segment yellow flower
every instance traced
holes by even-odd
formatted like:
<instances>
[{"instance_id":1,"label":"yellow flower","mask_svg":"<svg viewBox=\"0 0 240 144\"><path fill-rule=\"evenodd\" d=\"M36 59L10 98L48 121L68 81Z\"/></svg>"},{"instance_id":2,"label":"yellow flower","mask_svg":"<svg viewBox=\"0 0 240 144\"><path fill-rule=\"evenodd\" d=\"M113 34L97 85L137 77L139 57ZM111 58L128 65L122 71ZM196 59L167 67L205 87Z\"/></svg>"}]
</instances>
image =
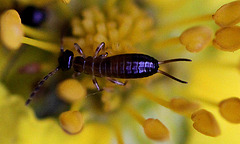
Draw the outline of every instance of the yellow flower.
<instances>
[{"instance_id":1,"label":"yellow flower","mask_svg":"<svg viewBox=\"0 0 240 144\"><path fill-rule=\"evenodd\" d=\"M32 143L37 144L47 143L45 144L58 143L63 143L67 144L78 143L92 144L96 143L103 144L110 143L111 139L111 134L109 129L106 125L97 123L89 123L84 126L84 130L82 130L81 135L72 136L62 131L58 123L55 119L51 118L43 119L45 120L40 120L36 118L34 112L28 107L24 106L24 99L18 96L19 95L14 95L10 94L2 84L0 84L0 113L1 111L0 120L1 128L0 132L1 136L0 143L9 144L7 143L28 144Z\"/></svg>"},{"instance_id":2,"label":"yellow flower","mask_svg":"<svg viewBox=\"0 0 240 144\"><path fill-rule=\"evenodd\" d=\"M198 62L193 68L192 66L191 83L189 84L189 88L187 93L183 92L189 97L187 98L195 99L202 102L205 109L209 110L214 113L215 118L218 122L221 129L221 134L219 137L212 139L193 132L189 140L189 143L224 143L230 141L233 143L239 143L238 134L239 129L236 125L229 123L232 121L226 121L220 114L220 110L217 106L224 100L231 97L239 97L239 82L240 78L238 66L239 64L239 52L231 53L226 53L218 52L214 58L211 58L207 61L203 60ZM233 109L234 110L238 111L236 108L234 109L229 108L224 111L229 111L229 115ZM235 114L230 117L236 116ZM228 132L231 131L231 133Z\"/></svg>"},{"instance_id":3,"label":"yellow flower","mask_svg":"<svg viewBox=\"0 0 240 144\"><path fill-rule=\"evenodd\" d=\"M1 71L1 81L14 93L19 93L13 96L0 85L0 111L4 114L0 116L0 123L5 124L0 131L4 138L0 139L0 143L109 143L116 142L120 144L133 142L138 143L153 143L160 140L169 143L224 143L228 142L239 143L238 134L239 129L235 124L240 122L239 76L239 53L240 43L239 39L240 31L236 25L239 21L239 1L232 2L214 1L203 1L174 0L166 1L152 0L148 1L126 0L87 1L83 3L77 0L65 1L50 0L38 1L27 0L23 1L19 0L20 6L31 4L42 7L48 5L50 18L48 22L36 29L22 24L19 13L15 10L7 10L1 14L1 52L2 58L9 60L9 62L0 61ZM29 83L35 83L36 78L28 74L20 75L17 70L29 60L34 61L40 55L39 61L47 61L47 66L40 70L45 74L53 64L52 60L57 59L55 52L60 51L59 44L63 50L69 49L74 52L74 56L79 56L80 50L76 51L73 47L78 48L77 44L81 47L85 56L93 56L97 47L102 41L107 45L99 54L104 55L108 52L109 56L125 53L144 53L160 60L182 57L192 59L192 63L183 63L160 65L160 69L166 71L170 74L182 78L189 83L185 85L178 83L158 74L147 78L131 80L124 86L115 85L102 78L98 78L100 88L105 91L97 91L92 82L93 76L88 76L74 72L74 77L78 76L78 80L70 79L71 74L64 72L51 73L41 81L33 92L36 96L35 101L32 102L34 110L25 106L22 96L26 99L26 93L31 93L23 87L33 88ZM24 44L36 46L43 50L52 52L51 54L32 49ZM12 50L18 50L15 52L5 51L5 47ZM28 48L24 53L20 53L24 46ZM18 77L23 77L23 86ZM126 83L121 79L122 85ZM47 80L50 75L52 80ZM56 39L61 38L60 42Z\"/></svg>"}]
</instances>

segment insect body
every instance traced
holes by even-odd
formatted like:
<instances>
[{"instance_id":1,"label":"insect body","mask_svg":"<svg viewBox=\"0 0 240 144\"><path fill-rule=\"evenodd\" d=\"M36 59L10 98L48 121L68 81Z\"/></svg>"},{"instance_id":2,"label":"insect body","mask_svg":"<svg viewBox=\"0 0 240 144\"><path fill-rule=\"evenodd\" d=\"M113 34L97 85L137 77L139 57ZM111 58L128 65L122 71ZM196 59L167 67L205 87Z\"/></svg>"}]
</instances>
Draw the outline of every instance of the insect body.
<instances>
[{"instance_id":1,"label":"insect body","mask_svg":"<svg viewBox=\"0 0 240 144\"><path fill-rule=\"evenodd\" d=\"M192 61L189 59L180 58L178 59L172 59L163 61L159 61L152 57L147 55L141 54L124 54L107 57L108 53L99 56L99 52L105 47L105 43L103 41L97 48L93 57L90 56L86 58L83 52L79 45L75 43L74 46L80 55L75 57L74 58L73 52L69 50L65 50L65 52L61 46L61 54L58 59L59 65L55 70L51 72L40 81L38 85L31 94L29 98L26 102L26 105L29 104L32 99L39 89L48 78L54 74L60 69L64 71L71 69L72 66L75 72L73 76L74 78L82 73L86 73L87 74L92 75L92 80L97 89L100 91L100 87L97 82L96 77L107 77L108 80L116 84L121 85L125 85L127 81L121 82L113 78L129 79L140 78L151 76L156 73L160 73L165 75L179 82L184 83L188 83L181 80L175 77L174 77L163 71L159 70L159 65L162 64L179 61Z\"/></svg>"},{"instance_id":2,"label":"insect body","mask_svg":"<svg viewBox=\"0 0 240 144\"><path fill-rule=\"evenodd\" d=\"M151 57L146 55L140 54L120 54L122 55L117 55L109 57L104 58L100 57L98 57L94 59L93 57L89 57L85 59L80 63L85 63L85 65L79 65L78 57L76 57L73 63L73 67L75 71L79 72L83 72L87 74L93 75L97 77L103 77L120 78L125 79L146 77L152 75L157 72L159 66L158 65L158 61ZM78 68L80 67L86 67L84 68Z\"/></svg>"}]
</instances>

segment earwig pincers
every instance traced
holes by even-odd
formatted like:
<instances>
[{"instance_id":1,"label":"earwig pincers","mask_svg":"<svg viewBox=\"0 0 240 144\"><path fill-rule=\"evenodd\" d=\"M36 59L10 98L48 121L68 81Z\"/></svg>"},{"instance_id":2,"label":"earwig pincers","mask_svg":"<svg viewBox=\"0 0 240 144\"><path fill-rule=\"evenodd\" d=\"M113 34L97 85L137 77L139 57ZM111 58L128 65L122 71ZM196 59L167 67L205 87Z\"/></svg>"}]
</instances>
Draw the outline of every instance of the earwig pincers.
<instances>
[{"instance_id":1,"label":"earwig pincers","mask_svg":"<svg viewBox=\"0 0 240 144\"><path fill-rule=\"evenodd\" d=\"M122 86L126 85L127 81L123 82L116 80L115 78L127 79L131 79L147 77L152 75L156 73L160 73L170 78L182 83L187 83L187 82L179 79L159 69L159 65L173 62L182 61L192 61L189 59L181 58L159 61L152 57L144 54L135 54L137 53L129 54L123 54L111 56L108 57L108 53L100 55L100 51L105 48L105 44L103 41L97 48L93 57L91 56L85 57L84 53L80 46L76 43L73 44L75 48L80 55L75 57L74 56L73 52L69 50L64 50L61 46L61 52L58 61L59 64L57 68L44 77L38 84L36 88L35 88L26 102L27 106L46 80L53 75L59 70L66 71L73 67L75 72L73 76L76 77L82 73L89 74L87 75L92 75L92 80L94 84L98 91L102 90L97 82L96 77L106 77L109 81Z\"/></svg>"}]
</instances>

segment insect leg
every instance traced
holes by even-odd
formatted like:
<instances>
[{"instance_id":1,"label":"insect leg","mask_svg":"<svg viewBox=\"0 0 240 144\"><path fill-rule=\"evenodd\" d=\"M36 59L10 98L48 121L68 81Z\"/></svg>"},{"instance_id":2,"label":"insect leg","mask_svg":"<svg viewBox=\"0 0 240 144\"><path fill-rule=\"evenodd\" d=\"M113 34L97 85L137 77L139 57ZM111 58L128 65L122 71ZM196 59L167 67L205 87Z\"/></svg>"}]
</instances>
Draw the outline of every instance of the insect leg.
<instances>
[{"instance_id":1,"label":"insect leg","mask_svg":"<svg viewBox=\"0 0 240 144\"><path fill-rule=\"evenodd\" d=\"M187 82L179 79L163 71L159 70L158 69L158 73L160 73L172 79L182 83L187 83Z\"/></svg>"},{"instance_id":2,"label":"insect leg","mask_svg":"<svg viewBox=\"0 0 240 144\"><path fill-rule=\"evenodd\" d=\"M101 50L104 49L105 45L105 43L103 42L101 43L100 44L97 48L95 52L95 54L93 58L96 58Z\"/></svg>"},{"instance_id":3,"label":"insect leg","mask_svg":"<svg viewBox=\"0 0 240 144\"><path fill-rule=\"evenodd\" d=\"M100 87L95 77L93 75L92 79L93 83L97 89L98 91L102 91L102 89L100 89Z\"/></svg>"},{"instance_id":4,"label":"insect leg","mask_svg":"<svg viewBox=\"0 0 240 144\"><path fill-rule=\"evenodd\" d=\"M77 51L81 56L85 58L85 56L82 49L81 48L77 43L74 43L74 46Z\"/></svg>"},{"instance_id":5,"label":"insect leg","mask_svg":"<svg viewBox=\"0 0 240 144\"><path fill-rule=\"evenodd\" d=\"M72 78L76 78L82 73L78 72L74 72L76 73L73 73Z\"/></svg>"},{"instance_id":6,"label":"insect leg","mask_svg":"<svg viewBox=\"0 0 240 144\"><path fill-rule=\"evenodd\" d=\"M108 55L107 51L106 53L99 56L101 58L106 58Z\"/></svg>"},{"instance_id":7,"label":"insect leg","mask_svg":"<svg viewBox=\"0 0 240 144\"><path fill-rule=\"evenodd\" d=\"M108 80L113 83L118 85L125 86L127 83L127 81L123 82L117 80L112 78L107 77L107 81Z\"/></svg>"}]
</instances>

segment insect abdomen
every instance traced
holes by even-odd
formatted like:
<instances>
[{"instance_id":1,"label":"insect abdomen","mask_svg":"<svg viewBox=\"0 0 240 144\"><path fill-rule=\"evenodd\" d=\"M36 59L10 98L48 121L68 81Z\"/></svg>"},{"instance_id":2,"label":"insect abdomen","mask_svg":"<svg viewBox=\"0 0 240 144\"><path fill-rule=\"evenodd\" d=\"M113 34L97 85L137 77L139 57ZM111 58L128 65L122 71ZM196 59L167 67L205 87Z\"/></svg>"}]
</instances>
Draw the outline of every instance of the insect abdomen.
<instances>
[{"instance_id":1,"label":"insect abdomen","mask_svg":"<svg viewBox=\"0 0 240 144\"><path fill-rule=\"evenodd\" d=\"M103 77L122 78L126 79L129 78L138 78L147 77L156 73L158 69L158 61L155 59L149 56L142 54L121 54L123 55L118 55L105 58L100 60L96 60L94 66L94 75L99 77Z\"/></svg>"}]
</instances>

